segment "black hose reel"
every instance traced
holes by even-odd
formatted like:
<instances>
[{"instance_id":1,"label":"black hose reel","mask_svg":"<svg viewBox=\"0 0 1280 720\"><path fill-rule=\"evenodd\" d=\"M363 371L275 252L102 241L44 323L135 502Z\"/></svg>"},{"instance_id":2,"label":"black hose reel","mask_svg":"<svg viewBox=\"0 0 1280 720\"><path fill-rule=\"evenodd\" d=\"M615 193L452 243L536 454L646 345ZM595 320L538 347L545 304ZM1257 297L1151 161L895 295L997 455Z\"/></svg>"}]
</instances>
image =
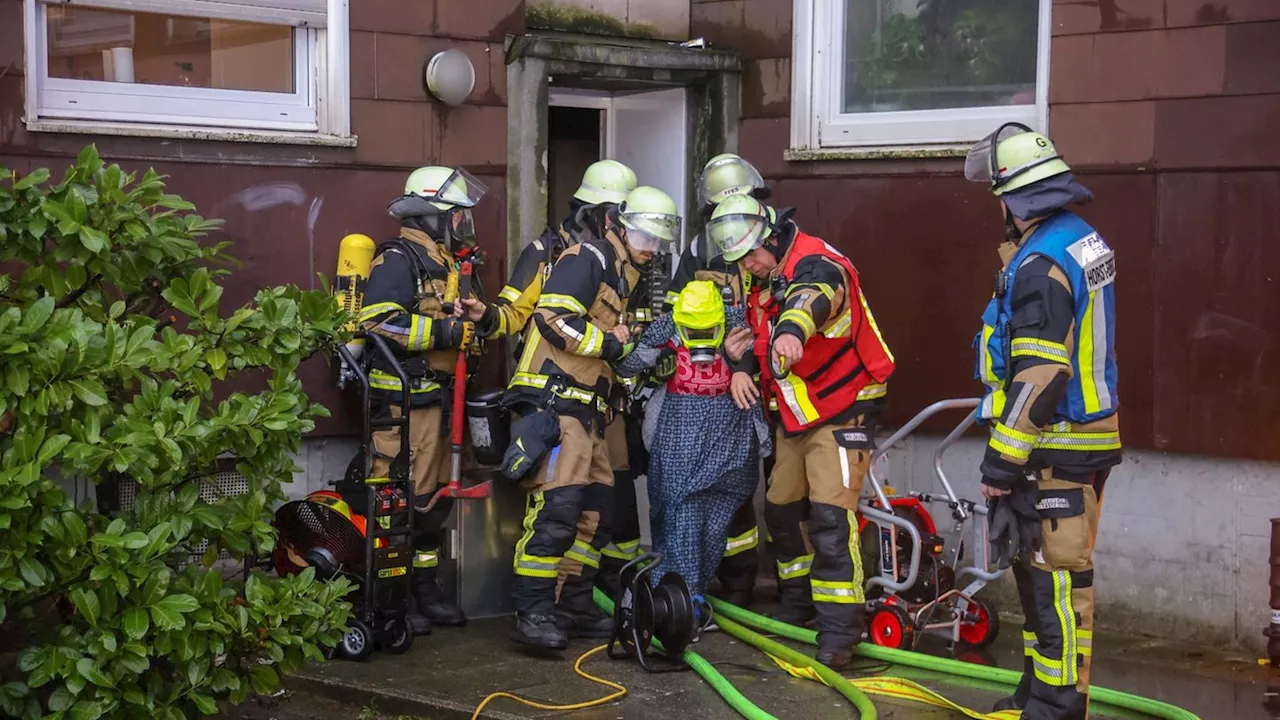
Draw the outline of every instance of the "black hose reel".
<instances>
[{"instance_id":1,"label":"black hose reel","mask_svg":"<svg viewBox=\"0 0 1280 720\"><path fill-rule=\"evenodd\" d=\"M660 554L649 552L627 563L620 572L619 597L615 598L614 631L608 647L608 656L613 659L636 658L646 672L663 673L690 669L681 657L694 638L696 630L695 608L691 594L683 577L674 572L667 572L656 585L651 585L652 571L663 560ZM660 651L655 645L655 640L662 645Z\"/></svg>"}]
</instances>

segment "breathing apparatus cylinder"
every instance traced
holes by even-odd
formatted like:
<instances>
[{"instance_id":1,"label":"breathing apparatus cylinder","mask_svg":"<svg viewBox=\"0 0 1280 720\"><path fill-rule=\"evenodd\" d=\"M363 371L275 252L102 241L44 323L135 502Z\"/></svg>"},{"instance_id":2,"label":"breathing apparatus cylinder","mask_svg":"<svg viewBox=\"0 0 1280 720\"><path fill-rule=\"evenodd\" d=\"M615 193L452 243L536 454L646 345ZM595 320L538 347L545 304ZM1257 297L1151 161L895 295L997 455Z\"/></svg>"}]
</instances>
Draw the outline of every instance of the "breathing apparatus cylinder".
<instances>
[{"instance_id":1,"label":"breathing apparatus cylinder","mask_svg":"<svg viewBox=\"0 0 1280 720\"><path fill-rule=\"evenodd\" d=\"M362 308L365 286L370 273L377 244L369 236L361 234L349 234L341 240L339 248L336 277L333 287L333 292L339 306L348 311L351 317L342 330L354 332L356 328L356 317ZM353 339L346 347L357 360L362 355L364 343L362 339Z\"/></svg>"}]
</instances>

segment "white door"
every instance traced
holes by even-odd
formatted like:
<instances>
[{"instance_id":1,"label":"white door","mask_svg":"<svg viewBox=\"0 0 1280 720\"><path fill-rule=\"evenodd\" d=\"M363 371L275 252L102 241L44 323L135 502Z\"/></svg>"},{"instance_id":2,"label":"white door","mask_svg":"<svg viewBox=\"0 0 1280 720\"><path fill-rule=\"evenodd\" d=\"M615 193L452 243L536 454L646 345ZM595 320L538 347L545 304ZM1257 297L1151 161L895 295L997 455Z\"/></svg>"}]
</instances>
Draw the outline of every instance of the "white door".
<instances>
[{"instance_id":1,"label":"white door","mask_svg":"<svg viewBox=\"0 0 1280 720\"><path fill-rule=\"evenodd\" d=\"M664 191L674 199L684 221L686 231L680 247L674 250L677 258L688 242L686 195L689 182L686 149L687 127L686 91L683 87L663 90L614 96L606 120L605 157L623 162L635 171L640 184L652 186Z\"/></svg>"}]
</instances>

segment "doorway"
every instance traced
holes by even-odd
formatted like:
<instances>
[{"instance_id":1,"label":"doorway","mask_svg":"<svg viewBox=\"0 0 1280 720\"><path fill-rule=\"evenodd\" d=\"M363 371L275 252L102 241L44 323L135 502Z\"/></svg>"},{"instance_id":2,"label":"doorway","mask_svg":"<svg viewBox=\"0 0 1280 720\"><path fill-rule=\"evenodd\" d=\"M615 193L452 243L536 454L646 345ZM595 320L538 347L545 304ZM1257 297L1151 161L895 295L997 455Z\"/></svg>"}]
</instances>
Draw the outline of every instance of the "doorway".
<instances>
[{"instance_id":1,"label":"doorway","mask_svg":"<svg viewBox=\"0 0 1280 720\"><path fill-rule=\"evenodd\" d=\"M658 188L672 197L681 216L685 219L683 236L672 254L677 259L688 243L690 223L687 214L689 183L688 177L687 128L689 112L685 87L655 90L610 92L595 90L551 89L548 100L548 201L547 216L552 223L562 217L586 167L599 159L616 159L635 171L639 184Z\"/></svg>"}]
</instances>

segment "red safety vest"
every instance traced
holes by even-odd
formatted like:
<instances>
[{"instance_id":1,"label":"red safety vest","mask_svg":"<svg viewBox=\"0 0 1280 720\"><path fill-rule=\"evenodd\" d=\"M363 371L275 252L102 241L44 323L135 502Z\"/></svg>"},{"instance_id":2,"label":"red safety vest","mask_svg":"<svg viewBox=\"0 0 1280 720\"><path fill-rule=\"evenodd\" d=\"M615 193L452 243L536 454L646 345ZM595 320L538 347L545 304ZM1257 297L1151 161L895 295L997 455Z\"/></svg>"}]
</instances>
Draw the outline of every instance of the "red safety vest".
<instances>
[{"instance_id":1,"label":"red safety vest","mask_svg":"<svg viewBox=\"0 0 1280 720\"><path fill-rule=\"evenodd\" d=\"M725 360L718 355L713 363L693 363L688 349L679 343L672 342L667 345L674 349L676 354L676 371L667 381L667 390L671 393L712 397L726 394L729 390L732 372Z\"/></svg>"},{"instance_id":2,"label":"red safety vest","mask_svg":"<svg viewBox=\"0 0 1280 720\"><path fill-rule=\"evenodd\" d=\"M803 359L791 367L788 375L780 379L770 377L770 338L781 309L767 289L753 296L749 312L756 335L755 350L762 369L762 380L772 408L775 404L785 430L794 433L826 422L844 413L857 402L881 398L888 392L885 383L894 370L894 358L883 338L860 288L857 270L848 259L823 240L798 231L779 272L788 284L793 281L796 267L803 258L815 255L826 257L844 268L849 278L846 309L817 330L805 344ZM757 308L768 320L767 332L757 325Z\"/></svg>"}]
</instances>

